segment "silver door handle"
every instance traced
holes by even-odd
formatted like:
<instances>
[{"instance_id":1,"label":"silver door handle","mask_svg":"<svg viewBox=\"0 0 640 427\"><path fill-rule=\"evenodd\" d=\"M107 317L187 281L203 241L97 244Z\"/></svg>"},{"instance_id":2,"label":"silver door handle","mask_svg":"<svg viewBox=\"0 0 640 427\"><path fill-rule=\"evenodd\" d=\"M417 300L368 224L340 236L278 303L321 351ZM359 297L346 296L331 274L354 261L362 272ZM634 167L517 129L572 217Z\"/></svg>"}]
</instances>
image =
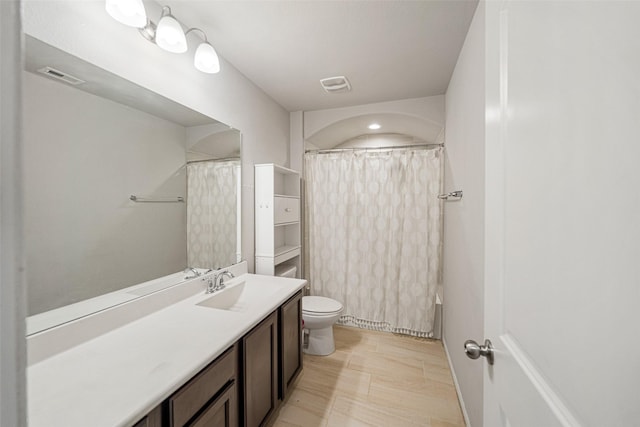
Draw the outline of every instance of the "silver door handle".
<instances>
[{"instance_id":1,"label":"silver door handle","mask_svg":"<svg viewBox=\"0 0 640 427\"><path fill-rule=\"evenodd\" d=\"M473 359L477 359L481 356L487 357L487 362L492 366L494 362L494 353L492 344L490 340L486 338L484 345L480 345L474 340L468 340L464 342L465 353L469 358Z\"/></svg>"}]
</instances>

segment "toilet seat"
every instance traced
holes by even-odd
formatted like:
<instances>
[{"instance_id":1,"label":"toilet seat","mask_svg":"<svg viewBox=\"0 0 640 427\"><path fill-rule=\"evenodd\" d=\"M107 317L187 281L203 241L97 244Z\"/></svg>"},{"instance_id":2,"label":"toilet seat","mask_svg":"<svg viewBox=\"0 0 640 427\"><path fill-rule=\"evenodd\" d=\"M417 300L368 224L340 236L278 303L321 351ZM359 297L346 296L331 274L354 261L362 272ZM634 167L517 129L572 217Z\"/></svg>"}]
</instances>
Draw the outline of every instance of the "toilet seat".
<instances>
[{"instance_id":1,"label":"toilet seat","mask_svg":"<svg viewBox=\"0 0 640 427\"><path fill-rule=\"evenodd\" d=\"M328 316L336 314L342 311L343 307L341 303L333 299L319 296L306 296L302 298L302 312L314 316L321 316L325 315Z\"/></svg>"}]
</instances>

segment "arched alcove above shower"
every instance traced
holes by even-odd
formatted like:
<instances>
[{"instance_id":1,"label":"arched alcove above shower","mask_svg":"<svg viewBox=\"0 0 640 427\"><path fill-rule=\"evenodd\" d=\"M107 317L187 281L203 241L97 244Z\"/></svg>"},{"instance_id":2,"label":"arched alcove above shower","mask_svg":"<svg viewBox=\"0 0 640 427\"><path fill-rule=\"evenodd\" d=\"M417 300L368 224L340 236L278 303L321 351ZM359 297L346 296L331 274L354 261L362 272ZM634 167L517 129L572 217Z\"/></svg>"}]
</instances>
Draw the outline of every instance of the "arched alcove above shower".
<instances>
[{"instance_id":1,"label":"arched alcove above shower","mask_svg":"<svg viewBox=\"0 0 640 427\"><path fill-rule=\"evenodd\" d=\"M241 152L241 136L239 131L222 123L217 123L198 126L193 126L186 128L186 139L187 161L195 161L230 158L240 158Z\"/></svg>"},{"instance_id":2,"label":"arched alcove above shower","mask_svg":"<svg viewBox=\"0 0 640 427\"><path fill-rule=\"evenodd\" d=\"M368 147L402 145L422 143L442 143L444 139L444 96L427 97L334 109L304 112L305 149L329 149L339 147ZM371 124L379 124L379 129L370 129Z\"/></svg>"}]
</instances>

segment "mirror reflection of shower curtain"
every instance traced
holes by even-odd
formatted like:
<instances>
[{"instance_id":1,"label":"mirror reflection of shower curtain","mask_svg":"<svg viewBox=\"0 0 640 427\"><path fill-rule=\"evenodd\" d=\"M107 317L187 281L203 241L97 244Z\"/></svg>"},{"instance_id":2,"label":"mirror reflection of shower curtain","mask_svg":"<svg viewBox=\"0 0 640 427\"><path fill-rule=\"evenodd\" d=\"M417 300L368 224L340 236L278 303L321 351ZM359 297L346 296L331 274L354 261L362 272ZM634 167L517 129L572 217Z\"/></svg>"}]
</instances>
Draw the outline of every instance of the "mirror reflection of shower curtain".
<instances>
[{"instance_id":1,"label":"mirror reflection of shower curtain","mask_svg":"<svg viewBox=\"0 0 640 427\"><path fill-rule=\"evenodd\" d=\"M435 295L441 279L442 217L441 203L437 197L440 191L442 176L442 147L435 149L398 149L383 151L349 150L340 152L305 154L306 208L308 231L309 276L312 294L330 297L343 303L344 311L339 323L423 337L432 336L435 308Z\"/></svg>"},{"instance_id":2,"label":"mirror reflection of shower curtain","mask_svg":"<svg viewBox=\"0 0 640 427\"><path fill-rule=\"evenodd\" d=\"M238 214L239 160L230 161L213 161L195 162L187 164L187 258L189 267L216 269L236 263L238 255L237 237Z\"/></svg>"}]
</instances>

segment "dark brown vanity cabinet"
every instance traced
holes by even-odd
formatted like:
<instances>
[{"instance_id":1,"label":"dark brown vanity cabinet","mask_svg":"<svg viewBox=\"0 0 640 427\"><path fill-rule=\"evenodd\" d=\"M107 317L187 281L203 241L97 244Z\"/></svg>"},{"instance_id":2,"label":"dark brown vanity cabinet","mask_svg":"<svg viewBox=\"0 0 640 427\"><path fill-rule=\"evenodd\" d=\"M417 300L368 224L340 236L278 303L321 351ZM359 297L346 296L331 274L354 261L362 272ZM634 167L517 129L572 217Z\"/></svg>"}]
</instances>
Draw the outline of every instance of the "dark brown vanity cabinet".
<instances>
[{"instance_id":1,"label":"dark brown vanity cabinet","mask_svg":"<svg viewBox=\"0 0 640 427\"><path fill-rule=\"evenodd\" d=\"M290 388L302 369L302 296L302 290L285 302L279 309L279 393L279 397L282 401L286 397Z\"/></svg>"},{"instance_id":2,"label":"dark brown vanity cabinet","mask_svg":"<svg viewBox=\"0 0 640 427\"><path fill-rule=\"evenodd\" d=\"M245 427L256 427L265 425L277 407L278 401L278 332L277 311L275 311L242 338L243 392L242 402Z\"/></svg>"},{"instance_id":3,"label":"dark brown vanity cabinet","mask_svg":"<svg viewBox=\"0 0 640 427\"><path fill-rule=\"evenodd\" d=\"M302 367L301 327L302 301L302 291L299 291L247 333L236 343L133 427L258 427L266 425L272 420L281 401L285 399Z\"/></svg>"},{"instance_id":4,"label":"dark brown vanity cabinet","mask_svg":"<svg viewBox=\"0 0 640 427\"><path fill-rule=\"evenodd\" d=\"M237 381L238 365L238 344L236 343L218 358L175 393L166 402L168 417L170 427L234 427L238 425Z\"/></svg>"}]
</instances>

